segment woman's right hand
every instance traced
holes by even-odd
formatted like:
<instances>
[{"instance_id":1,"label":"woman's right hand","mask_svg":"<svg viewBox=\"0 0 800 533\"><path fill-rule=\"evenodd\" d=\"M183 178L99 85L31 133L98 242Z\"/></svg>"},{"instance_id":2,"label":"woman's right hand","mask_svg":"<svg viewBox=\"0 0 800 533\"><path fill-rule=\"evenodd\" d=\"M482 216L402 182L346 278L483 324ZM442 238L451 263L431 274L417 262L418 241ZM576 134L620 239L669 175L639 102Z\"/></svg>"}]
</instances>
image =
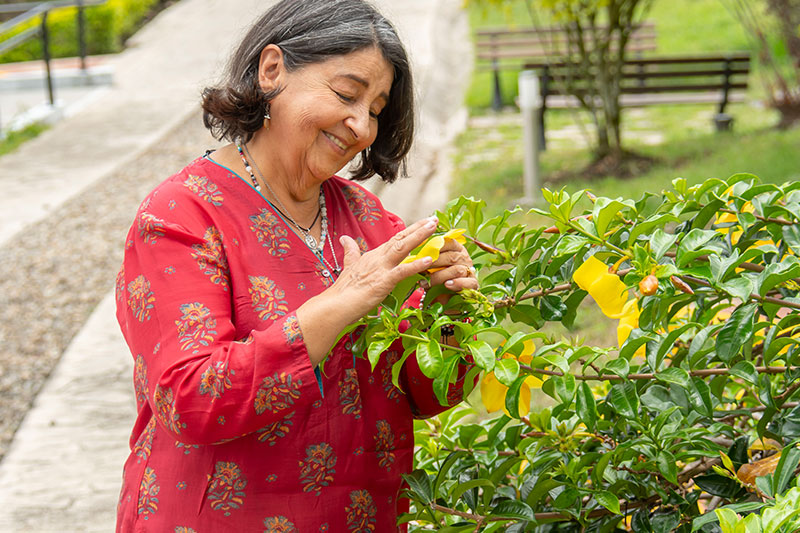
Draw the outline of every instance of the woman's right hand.
<instances>
[{"instance_id":1,"label":"woman's right hand","mask_svg":"<svg viewBox=\"0 0 800 533\"><path fill-rule=\"evenodd\" d=\"M432 262L428 257L405 264L401 263L415 248L427 240L436 230L439 221L434 217L419 221L399 232L380 246L362 254L356 242L350 236L341 236L340 241L344 249L344 263L342 273L332 288L342 291L342 297L352 300L348 306L348 311L351 315L351 322L359 319L382 302L400 281L414 274L422 272L431 266Z\"/></svg>"},{"instance_id":2,"label":"woman's right hand","mask_svg":"<svg viewBox=\"0 0 800 533\"><path fill-rule=\"evenodd\" d=\"M380 246L362 254L355 240L348 236L341 236L340 241L344 249L343 270L334 284L322 293L309 300L297 310L297 315L312 364L316 366L327 354L341 331L379 305L400 281L414 274L421 273L430 267L433 261L428 257L405 264L401 263L415 248L427 240L436 230L439 221L434 217L421 220L402 230Z\"/></svg>"}]
</instances>

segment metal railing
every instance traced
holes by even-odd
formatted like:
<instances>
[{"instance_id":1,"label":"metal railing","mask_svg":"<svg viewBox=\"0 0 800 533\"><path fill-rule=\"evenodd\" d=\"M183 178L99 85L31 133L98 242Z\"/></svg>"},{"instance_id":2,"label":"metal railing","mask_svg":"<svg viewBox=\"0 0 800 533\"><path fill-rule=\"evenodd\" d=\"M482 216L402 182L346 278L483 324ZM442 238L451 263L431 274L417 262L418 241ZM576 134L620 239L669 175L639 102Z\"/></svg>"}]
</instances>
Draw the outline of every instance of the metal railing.
<instances>
[{"instance_id":1,"label":"metal railing","mask_svg":"<svg viewBox=\"0 0 800 533\"><path fill-rule=\"evenodd\" d=\"M51 10L64 7L77 7L76 21L81 69L86 72L86 24L84 8L103 4L108 0L53 0L53 1L0 4L0 14L20 14L0 24L0 36L35 18L40 16L40 23L22 32L12 36L0 42L0 54L10 50L38 37L42 39L43 57L46 73L46 88L50 104L55 105L55 96L51 65L50 37L47 25L48 16Z\"/></svg>"}]
</instances>

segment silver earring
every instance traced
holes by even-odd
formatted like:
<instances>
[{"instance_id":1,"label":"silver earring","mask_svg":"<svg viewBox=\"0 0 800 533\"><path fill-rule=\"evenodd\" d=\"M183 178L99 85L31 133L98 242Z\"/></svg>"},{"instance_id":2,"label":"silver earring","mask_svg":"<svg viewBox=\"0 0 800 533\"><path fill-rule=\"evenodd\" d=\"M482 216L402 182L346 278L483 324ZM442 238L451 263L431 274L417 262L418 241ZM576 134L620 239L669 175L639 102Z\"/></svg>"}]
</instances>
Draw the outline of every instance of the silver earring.
<instances>
[{"instance_id":1,"label":"silver earring","mask_svg":"<svg viewBox=\"0 0 800 533\"><path fill-rule=\"evenodd\" d=\"M264 128L268 130L270 126L271 115L270 114L270 105L271 104L267 103L265 108L264 121Z\"/></svg>"}]
</instances>

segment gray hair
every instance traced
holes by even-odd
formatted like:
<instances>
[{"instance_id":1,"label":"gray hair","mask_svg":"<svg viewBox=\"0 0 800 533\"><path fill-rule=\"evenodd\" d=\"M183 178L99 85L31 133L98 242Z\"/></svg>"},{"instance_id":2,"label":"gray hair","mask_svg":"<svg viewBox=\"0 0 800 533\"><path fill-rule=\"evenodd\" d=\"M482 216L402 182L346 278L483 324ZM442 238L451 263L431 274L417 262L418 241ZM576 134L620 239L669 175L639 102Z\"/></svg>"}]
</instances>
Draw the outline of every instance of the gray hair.
<instances>
[{"instance_id":1,"label":"gray hair","mask_svg":"<svg viewBox=\"0 0 800 533\"><path fill-rule=\"evenodd\" d=\"M412 77L407 53L392 24L365 0L282 0L263 15L250 29L230 59L222 83L203 90L204 123L216 138L232 140L239 137L248 140L262 126L265 105L281 92L281 88L265 93L258 84L258 69L261 51L272 43L282 49L285 67L291 72L310 64L371 47L377 48L395 71L389 102L378 117L378 134L373 144L362 153L360 162L353 172L353 179L362 180L377 174L388 183L394 181L399 173L405 174L405 159L411 147L414 133L414 99Z\"/></svg>"}]
</instances>

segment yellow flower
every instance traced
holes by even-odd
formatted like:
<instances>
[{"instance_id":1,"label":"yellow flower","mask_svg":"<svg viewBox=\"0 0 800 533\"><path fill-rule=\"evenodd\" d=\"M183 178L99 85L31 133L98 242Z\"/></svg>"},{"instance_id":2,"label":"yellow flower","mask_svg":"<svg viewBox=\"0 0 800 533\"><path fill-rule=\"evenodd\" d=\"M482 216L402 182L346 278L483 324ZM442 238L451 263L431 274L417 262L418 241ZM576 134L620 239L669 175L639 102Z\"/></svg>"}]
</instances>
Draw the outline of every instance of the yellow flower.
<instances>
[{"instance_id":1,"label":"yellow flower","mask_svg":"<svg viewBox=\"0 0 800 533\"><path fill-rule=\"evenodd\" d=\"M717 231L724 234L731 233L731 244L736 245L743 232L738 225L738 218L736 214L730 213L720 213L715 220L715 225L724 224L729 224L733 223L737 225L717 228ZM744 203L741 210L742 213L754 213L754 207L750 201ZM764 245L775 243L771 240L758 240L749 248L755 248ZM741 272L741 269L737 268L737 272Z\"/></svg>"},{"instance_id":2,"label":"yellow flower","mask_svg":"<svg viewBox=\"0 0 800 533\"><path fill-rule=\"evenodd\" d=\"M626 302L626 303L621 314L617 328L617 333L618 345L621 347L634 329L638 328L639 324L639 318L640 312L638 308L638 303L636 299Z\"/></svg>"},{"instance_id":3,"label":"yellow flower","mask_svg":"<svg viewBox=\"0 0 800 533\"><path fill-rule=\"evenodd\" d=\"M499 382L493 372L485 374L481 382L480 388L482 401L489 414L502 408L510 416L508 412L505 408L505 399L508 387ZM540 388L543 382L542 380L534 376L529 376L525 380L520 389L519 408L519 413L521 417L527 415L530 409L531 388ZM523 364L530 364L535 348L533 341L529 340L524 342L523 353L516 359ZM511 354L505 354L503 358L510 357L515 357Z\"/></svg>"},{"instance_id":4,"label":"yellow flower","mask_svg":"<svg viewBox=\"0 0 800 533\"><path fill-rule=\"evenodd\" d=\"M625 285L616 274L611 274L606 265L595 257L591 256L574 272L573 279L580 288L588 292L598 305L603 313L610 318L621 318L625 312L625 305L628 299L628 293Z\"/></svg>"},{"instance_id":5,"label":"yellow flower","mask_svg":"<svg viewBox=\"0 0 800 533\"><path fill-rule=\"evenodd\" d=\"M401 264L406 264L425 257L430 257L434 262L439 258L440 250L445 245L447 240L453 240L463 245L466 241L464 234L466 230L462 229L453 229L442 235L434 236L424 243L421 249L415 254L411 254L403 260Z\"/></svg>"}]
</instances>

